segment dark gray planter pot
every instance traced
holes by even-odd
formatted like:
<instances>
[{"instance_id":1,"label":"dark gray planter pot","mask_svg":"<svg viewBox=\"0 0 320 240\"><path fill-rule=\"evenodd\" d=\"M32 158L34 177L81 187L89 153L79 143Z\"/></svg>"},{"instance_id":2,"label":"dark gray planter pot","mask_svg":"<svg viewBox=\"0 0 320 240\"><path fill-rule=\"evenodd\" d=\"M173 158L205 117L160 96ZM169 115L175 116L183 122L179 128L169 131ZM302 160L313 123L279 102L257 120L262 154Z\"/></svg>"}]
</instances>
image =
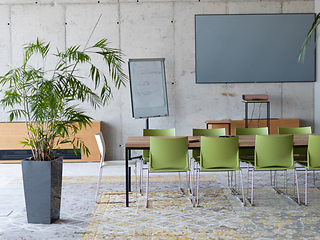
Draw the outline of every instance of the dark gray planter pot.
<instances>
[{"instance_id":1,"label":"dark gray planter pot","mask_svg":"<svg viewBox=\"0 0 320 240\"><path fill-rule=\"evenodd\" d=\"M28 223L36 223L49 224L54 222L60 218L61 195L62 179L62 168L63 158L61 157L51 161L42 161L22 160L22 168L24 189L25 199L27 214Z\"/></svg>"}]
</instances>

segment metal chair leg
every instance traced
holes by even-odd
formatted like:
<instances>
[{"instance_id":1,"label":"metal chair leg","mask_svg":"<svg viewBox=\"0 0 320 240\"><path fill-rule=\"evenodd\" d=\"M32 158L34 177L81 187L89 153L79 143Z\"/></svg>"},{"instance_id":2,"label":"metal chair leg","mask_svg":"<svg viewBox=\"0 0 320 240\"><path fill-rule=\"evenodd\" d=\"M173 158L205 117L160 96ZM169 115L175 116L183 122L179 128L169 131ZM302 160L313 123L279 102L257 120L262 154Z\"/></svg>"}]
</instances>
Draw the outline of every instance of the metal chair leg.
<instances>
[{"instance_id":1,"label":"metal chair leg","mask_svg":"<svg viewBox=\"0 0 320 240\"><path fill-rule=\"evenodd\" d=\"M142 192L143 186L143 167L144 161L142 160L140 164L141 164L140 171L140 195L143 195L143 190Z\"/></svg>"},{"instance_id":2,"label":"metal chair leg","mask_svg":"<svg viewBox=\"0 0 320 240\"><path fill-rule=\"evenodd\" d=\"M189 177L190 173L189 175L187 171L186 173L186 181L187 185L186 186L187 192L191 193L189 192L191 192L190 179L190 175Z\"/></svg>"},{"instance_id":3,"label":"metal chair leg","mask_svg":"<svg viewBox=\"0 0 320 240\"><path fill-rule=\"evenodd\" d=\"M179 174L179 189L181 193L182 195L183 193L183 189L181 187L181 180L180 171Z\"/></svg>"},{"instance_id":4,"label":"metal chair leg","mask_svg":"<svg viewBox=\"0 0 320 240\"><path fill-rule=\"evenodd\" d=\"M148 171L147 174L146 191L146 197L145 206L147 209L148 205L148 195L149 181L149 170L146 171Z\"/></svg>"},{"instance_id":5,"label":"metal chair leg","mask_svg":"<svg viewBox=\"0 0 320 240\"><path fill-rule=\"evenodd\" d=\"M247 189L246 194L248 197L249 191L249 186L248 188L249 184L249 170L250 172L249 165L250 164L248 161L247 166Z\"/></svg>"},{"instance_id":6,"label":"metal chair leg","mask_svg":"<svg viewBox=\"0 0 320 240\"><path fill-rule=\"evenodd\" d=\"M196 204L196 208L198 205L199 191L199 186L200 176L200 172L198 168L197 170L197 191Z\"/></svg>"},{"instance_id":7,"label":"metal chair leg","mask_svg":"<svg viewBox=\"0 0 320 240\"><path fill-rule=\"evenodd\" d=\"M308 169L306 169L305 172L305 204L307 207L307 197L308 185L307 180L308 182Z\"/></svg>"},{"instance_id":8,"label":"metal chair leg","mask_svg":"<svg viewBox=\"0 0 320 240\"><path fill-rule=\"evenodd\" d=\"M96 192L95 201L98 202L98 197L99 191L101 180L102 173L103 169L101 166L100 169L98 179Z\"/></svg>"},{"instance_id":9,"label":"metal chair leg","mask_svg":"<svg viewBox=\"0 0 320 240\"><path fill-rule=\"evenodd\" d=\"M253 193L254 185L254 167L252 170L252 181L251 196L251 204L253 207L253 203L254 191Z\"/></svg>"},{"instance_id":10,"label":"metal chair leg","mask_svg":"<svg viewBox=\"0 0 320 240\"><path fill-rule=\"evenodd\" d=\"M192 204L194 207L194 201L193 190L192 175L191 171L189 171L189 180L190 188L191 198Z\"/></svg>"},{"instance_id":11,"label":"metal chair leg","mask_svg":"<svg viewBox=\"0 0 320 240\"><path fill-rule=\"evenodd\" d=\"M244 193L243 180L243 176L241 168L240 171L240 176L241 180L242 194L243 205L245 206L245 198Z\"/></svg>"},{"instance_id":12,"label":"metal chair leg","mask_svg":"<svg viewBox=\"0 0 320 240\"><path fill-rule=\"evenodd\" d=\"M294 169L295 179L297 186L297 193L298 203L300 206L300 197L299 193L298 178L296 169Z\"/></svg>"},{"instance_id":13,"label":"metal chair leg","mask_svg":"<svg viewBox=\"0 0 320 240\"><path fill-rule=\"evenodd\" d=\"M288 182L287 174L287 170L285 170L285 194L288 195L288 191L287 180Z\"/></svg>"},{"instance_id":14,"label":"metal chair leg","mask_svg":"<svg viewBox=\"0 0 320 240\"><path fill-rule=\"evenodd\" d=\"M197 177L197 170L199 166L198 167L198 162L195 162L194 160L193 171L192 176L193 180L192 184L196 183ZM195 189L196 187L196 186L195 184ZM194 189L193 186L192 188Z\"/></svg>"},{"instance_id":15,"label":"metal chair leg","mask_svg":"<svg viewBox=\"0 0 320 240\"><path fill-rule=\"evenodd\" d=\"M234 188L237 193L238 188L237 190L237 174L235 170L234 173L234 181L235 179L234 184Z\"/></svg>"},{"instance_id":16,"label":"metal chair leg","mask_svg":"<svg viewBox=\"0 0 320 240\"><path fill-rule=\"evenodd\" d=\"M135 202L137 202L137 198L138 186L138 175L137 177L138 173L138 162L136 162L135 167L135 171L134 169L135 175Z\"/></svg>"},{"instance_id":17,"label":"metal chair leg","mask_svg":"<svg viewBox=\"0 0 320 240\"><path fill-rule=\"evenodd\" d=\"M315 170L313 170L313 180L314 186L316 186L315 179Z\"/></svg>"}]
</instances>

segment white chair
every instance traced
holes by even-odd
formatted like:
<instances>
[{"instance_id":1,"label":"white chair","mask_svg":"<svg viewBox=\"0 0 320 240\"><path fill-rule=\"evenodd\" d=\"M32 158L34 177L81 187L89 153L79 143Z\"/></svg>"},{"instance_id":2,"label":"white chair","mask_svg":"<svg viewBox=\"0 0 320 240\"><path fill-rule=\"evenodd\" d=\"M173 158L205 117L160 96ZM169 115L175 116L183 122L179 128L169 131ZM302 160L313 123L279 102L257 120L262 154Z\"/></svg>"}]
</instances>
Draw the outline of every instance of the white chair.
<instances>
[{"instance_id":1,"label":"white chair","mask_svg":"<svg viewBox=\"0 0 320 240\"><path fill-rule=\"evenodd\" d=\"M102 132L98 132L100 133L95 134L95 138L100 152L101 157L100 161L99 174L97 185L95 201L98 202L98 198L101 180L103 169L104 167L121 166L125 166L125 161L123 160L105 160L106 147L104 139ZM136 163L136 161L134 160L130 160L129 162L129 166L135 166L135 181L137 185ZM130 171L131 171L131 167L130 167Z\"/></svg>"}]
</instances>

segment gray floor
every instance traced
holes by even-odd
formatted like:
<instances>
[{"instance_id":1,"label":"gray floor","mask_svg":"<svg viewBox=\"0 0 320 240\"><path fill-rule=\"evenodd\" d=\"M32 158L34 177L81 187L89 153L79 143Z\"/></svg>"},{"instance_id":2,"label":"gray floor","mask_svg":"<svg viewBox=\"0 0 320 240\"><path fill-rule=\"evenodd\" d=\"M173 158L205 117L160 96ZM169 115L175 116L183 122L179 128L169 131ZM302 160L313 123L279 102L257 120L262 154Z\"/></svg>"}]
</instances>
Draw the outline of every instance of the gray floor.
<instances>
[{"instance_id":1,"label":"gray floor","mask_svg":"<svg viewBox=\"0 0 320 240\"><path fill-rule=\"evenodd\" d=\"M88 222L95 207L95 203L94 199L99 163L64 163L63 170L64 182L62 191L61 212L61 219L52 224L28 224L26 216L22 179L21 164L0 164L0 239L50 239L80 239L86 228ZM124 175L124 169L117 167L104 170L105 174L114 175Z\"/></svg>"}]
</instances>

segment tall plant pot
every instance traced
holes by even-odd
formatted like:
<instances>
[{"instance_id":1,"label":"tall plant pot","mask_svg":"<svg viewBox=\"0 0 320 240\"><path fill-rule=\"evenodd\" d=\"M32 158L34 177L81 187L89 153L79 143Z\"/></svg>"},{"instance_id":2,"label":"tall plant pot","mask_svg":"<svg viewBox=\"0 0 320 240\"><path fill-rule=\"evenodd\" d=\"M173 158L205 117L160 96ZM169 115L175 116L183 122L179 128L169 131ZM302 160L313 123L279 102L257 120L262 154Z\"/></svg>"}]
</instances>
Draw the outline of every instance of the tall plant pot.
<instances>
[{"instance_id":1,"label":"tall plant pot","mask_svg":"<svg viewBox=\"0 0 320 240\"><path fill-rule=\"evenodd\" d=\"M60 218L61 195L62 179L62 168L63 158L61 157L51 161L44 161L22 160L22 166L23 182L28 223L38 223L49 224L54 222Z\"/></svg>"}]
</instances>

